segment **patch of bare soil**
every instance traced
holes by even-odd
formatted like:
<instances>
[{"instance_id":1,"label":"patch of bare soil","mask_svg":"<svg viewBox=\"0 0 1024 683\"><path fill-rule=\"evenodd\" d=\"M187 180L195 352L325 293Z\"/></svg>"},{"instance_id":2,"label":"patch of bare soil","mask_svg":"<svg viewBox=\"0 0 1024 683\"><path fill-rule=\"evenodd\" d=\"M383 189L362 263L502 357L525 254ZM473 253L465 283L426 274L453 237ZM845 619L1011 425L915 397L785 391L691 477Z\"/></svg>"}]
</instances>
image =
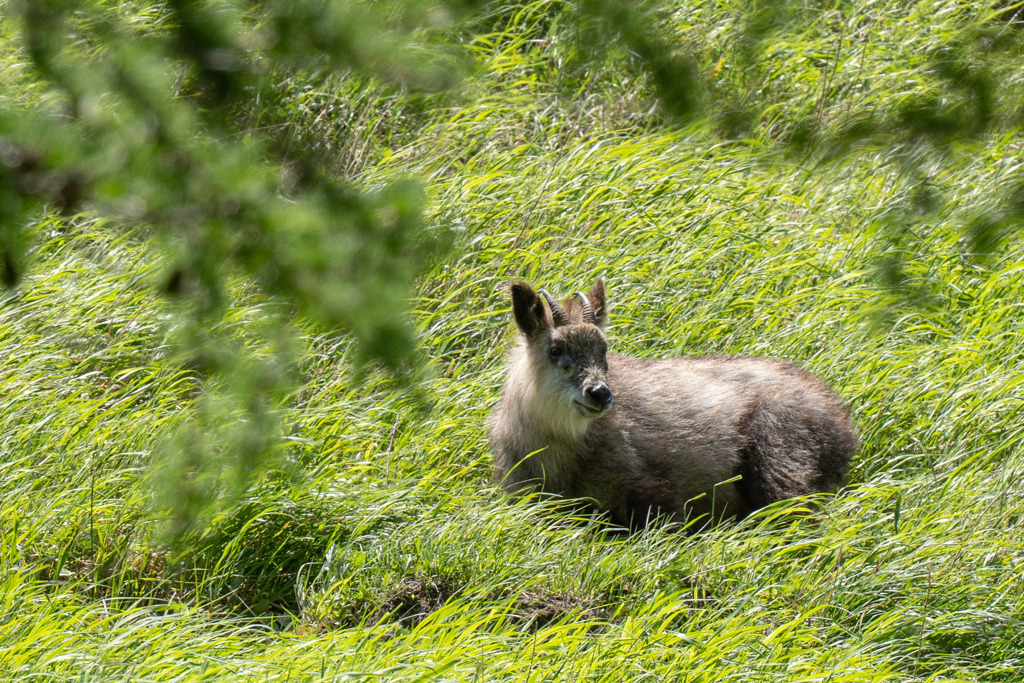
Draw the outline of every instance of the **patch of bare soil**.
<instances>
[{"instance_id":1,"label":"patch of bare soil","mask_svg":"<svg viewBox=\"0 0 1024 683\"><path fill-rule=\"evenodd\" d=\"M441 607L450 599L462 590L463 586L445 577L431 576L427 577L406 577L399 582L376 608L366 622L371 625L391 622L407 626L415 626ZM515 598L509 617L531 631L535 631L569 616L579 621L609 621L611 613L595 599L563 594L550 594L532 591L524 591Z\"/></svg>"},{"instance_id":2,"label":"patch of bare soil","mask_svg":"<svg viewBox=\"0 0 1024 683\"><path fill-rule=\"evenodd\" d=\"M592 620L606 622L612 617L609 611L594 600L575 596L560 594L545 594L527 591L519 596L515 604L515 614L522 619L529 630L536 631L571 614L575 614L577 620L586 621Z\"/></svg>"},{"instance_id":3,"label":"patch of bare soil","mask_svg":"<svg viewBox=\"0 0 1024 683\"><path fill-rule=\"evenodd\" d=\"M448 579L441 577L408 577L401 580L370 617L368 623L374 625L384 621L397 621L407 625L416 625L447 602L461 588Z\"/></svg>"}]
</instances>

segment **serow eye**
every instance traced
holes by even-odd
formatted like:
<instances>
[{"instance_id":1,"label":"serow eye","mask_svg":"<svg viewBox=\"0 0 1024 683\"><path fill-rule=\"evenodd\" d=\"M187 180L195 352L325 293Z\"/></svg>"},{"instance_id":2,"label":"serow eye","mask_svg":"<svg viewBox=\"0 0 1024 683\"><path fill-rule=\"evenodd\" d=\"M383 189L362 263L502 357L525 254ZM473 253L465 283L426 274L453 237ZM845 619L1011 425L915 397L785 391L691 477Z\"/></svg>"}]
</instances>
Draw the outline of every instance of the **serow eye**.
<instances>
[{"instance_id":1,"label":"serow eye","mask_svg":"<svg viewBox=\"0 0 1024 683\"><path fill-rule=\"evenodd\" d=\"M563 348L556 346L554 346L549 349L549 358L551 362L557 364L563 357L565 352Z\"/></svg>"}]
</instances>

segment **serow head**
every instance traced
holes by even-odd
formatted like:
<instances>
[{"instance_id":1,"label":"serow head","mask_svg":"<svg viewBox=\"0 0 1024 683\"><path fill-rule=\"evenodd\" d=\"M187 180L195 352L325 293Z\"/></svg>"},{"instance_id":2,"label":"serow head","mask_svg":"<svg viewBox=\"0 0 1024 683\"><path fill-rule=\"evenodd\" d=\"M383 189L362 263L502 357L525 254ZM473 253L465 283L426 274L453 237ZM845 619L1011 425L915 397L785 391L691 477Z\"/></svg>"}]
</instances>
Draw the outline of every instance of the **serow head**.
<instances>
[{"instance_id":1,"label":"serow head","mask_svg":"<svg viewBox=\"0 0 1024 683\"><path fill-rule=\"evenodd\" d=\"M536 292L525 282L513 283L511 288L514 318L525 339L532 363L542 389L557 395L583 418L598 418L610 409L613 402L613 393L607 382L607 345L603 329L607 319L607 309L603 279L598 279L588 293L580 291L560 303L543 288Z\"/></svg>"}]
</instances>

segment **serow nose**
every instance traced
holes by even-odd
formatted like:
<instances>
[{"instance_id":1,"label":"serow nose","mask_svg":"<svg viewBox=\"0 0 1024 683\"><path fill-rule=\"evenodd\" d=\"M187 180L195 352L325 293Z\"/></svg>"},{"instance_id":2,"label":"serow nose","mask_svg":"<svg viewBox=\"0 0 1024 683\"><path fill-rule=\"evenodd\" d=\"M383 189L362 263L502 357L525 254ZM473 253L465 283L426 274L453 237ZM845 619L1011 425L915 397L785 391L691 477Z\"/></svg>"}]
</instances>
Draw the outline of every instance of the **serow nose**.
<instances>
[{"instance_id":1,"label":"serow nose","mask_svg":"<svg viewBox=\"0 0 1024 683\"><path fill-rule=\"evenodd\" d=\"M598 383L586 389L587 397L592 401L595 406L605 409L609 407L612 401L612 393L608 386L603 383Z\"/></svg>"}]
</instances>

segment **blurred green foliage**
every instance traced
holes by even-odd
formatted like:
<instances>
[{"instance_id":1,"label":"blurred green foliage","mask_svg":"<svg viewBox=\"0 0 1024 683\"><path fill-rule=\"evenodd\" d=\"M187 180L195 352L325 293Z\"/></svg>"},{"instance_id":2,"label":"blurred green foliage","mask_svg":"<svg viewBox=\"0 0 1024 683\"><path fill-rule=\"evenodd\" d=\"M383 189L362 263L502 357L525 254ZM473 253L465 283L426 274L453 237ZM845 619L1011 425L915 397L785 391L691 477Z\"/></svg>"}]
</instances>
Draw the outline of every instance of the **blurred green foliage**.
<instances>
[{"instance_id":1,"label":"blurred green foliage","mask_svg":"<svg viewBox=\"0 0 1024 683\"><path fill-rule=\"evenodd\" d=\"M278 83L299 72L354 70L413 87L442 87L458 74L456 53L442 44L431 50L407 28L386 20L387 7L313 2L244 3L230 2L176 2L120 5L36 0L13 4L20 36L35 73L48 87L46 106L5 106L1 114L4 159L3 248L6 282L16 282L24 255L23 227L43 203L67 214L88 208L130 226L143 225L169 256L164 292L188 302L187 311L201 322L215 320L223 308L229 276L253 277L263 291L280 297L314 320L351 330L362 342L365 354L396 368L413 350L412 336L401 320L410 279L444 239L424 232L419 223L423 199L415 183L400 180L378 188L358 188L326 172L318 151L292 147L285 126L252 126L251 110L275 106ZM404 18L414 26L428 20L425 16Z\"/></svg>"},{"instance_id":2,"label":"blurred green foliage","mask_svg":"<svg viewBox=\"0 0 1024 683\"><path fill-rule=\"evenodd\" d=\"M447 242L447 236L426 230L421 221L424 194L416 182L404 179L366 188L330 171L321 149L294 145L290 128L277 120L280 84L310 74L353 73L408 89L437 90L455 83L468 64L461 50L437 38L464 9L459 4L279 2L248 2L173 0L157 3L27 0L8 3L8 18L43 94L24 104L9 92L0 109L0 279L12 287L26 267L32 224L48 213L100 215L151 242L166 265L158 289L180 304L171 332L185 367L208 379L209 394L197 404L197 416L163 448L164 509L175 519L174 532L182 532L226 491L242 493L253 474L275 460L280 441L273 411L294 386L289 321L297 315L322 327L348 330L358 341L363 362L379 361L394 371L410 363L416 347L405 313L411 280ZM243 349L218 330L238 278L254 282L272 310L261 353Z\"/></svg>"}]
</instances>

